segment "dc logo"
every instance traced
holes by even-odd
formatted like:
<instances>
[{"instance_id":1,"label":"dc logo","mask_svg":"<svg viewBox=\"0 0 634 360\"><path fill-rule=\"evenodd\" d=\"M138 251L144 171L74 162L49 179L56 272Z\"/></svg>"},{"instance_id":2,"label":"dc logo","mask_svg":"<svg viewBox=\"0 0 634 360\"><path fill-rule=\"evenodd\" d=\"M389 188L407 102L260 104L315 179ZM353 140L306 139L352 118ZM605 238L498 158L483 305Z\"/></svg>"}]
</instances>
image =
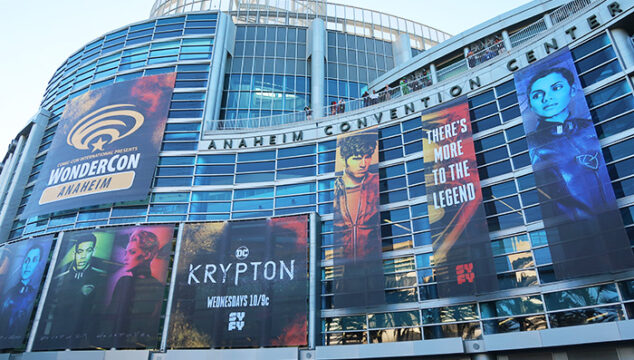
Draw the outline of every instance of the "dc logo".
<instances>
[{"instance_id":1,"label":"dc logo","mask_svg":"<svg viewBox=\"0 0 634 360\"><path fill-rule=\"evenodd\" d=\"M249 249L245 246L240 246L235 252L235 257L240 260L242 260L246 259L249 255Z\"/></svg>"}]
</instances>

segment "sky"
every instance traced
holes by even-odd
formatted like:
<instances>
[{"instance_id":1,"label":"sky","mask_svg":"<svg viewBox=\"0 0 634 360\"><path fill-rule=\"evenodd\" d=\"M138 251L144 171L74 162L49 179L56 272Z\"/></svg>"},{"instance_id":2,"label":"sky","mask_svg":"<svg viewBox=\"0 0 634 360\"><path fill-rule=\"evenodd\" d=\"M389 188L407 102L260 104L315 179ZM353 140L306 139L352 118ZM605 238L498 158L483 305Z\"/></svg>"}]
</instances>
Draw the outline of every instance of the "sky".
<instances>
[{"instance_id":1,"label":"sky","mask_svg":"<svg viewBox=\"0 0 634 360\"><path fill-rule=\"evenodd\" d=\"M33 0L29 1L9 0L0 0L0 7L3 11L0 21L0 77L3 83L0 87L0 106L3 110L0 119L0 160L4 157L10 142L37 112L47 84L54 72L72 53L99 36L128 24L148 19L154 0ZM416 21L455 35L498 15L529 2L528 0L450 0L443 6L436 0L336 0L332 1L388 13Z\"/></svg>"}]
</instances>

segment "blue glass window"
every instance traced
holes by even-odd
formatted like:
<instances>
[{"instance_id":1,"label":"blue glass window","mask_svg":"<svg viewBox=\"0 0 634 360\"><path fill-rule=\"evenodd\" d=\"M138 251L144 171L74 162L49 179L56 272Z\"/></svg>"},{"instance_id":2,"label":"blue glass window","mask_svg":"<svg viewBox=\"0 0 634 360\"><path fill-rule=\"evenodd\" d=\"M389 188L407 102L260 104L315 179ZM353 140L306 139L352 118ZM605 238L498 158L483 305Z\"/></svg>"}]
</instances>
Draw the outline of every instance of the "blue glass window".
<instances>
[{"instance_id":1,"label":"blue glass window","mask_svg":"<svg viewBox=\"0 0 634 360\"><path fill-rule=\"evenodd\" d=\"M230 212L231 210L231 202L193 202L191 205L191 212L198 213L209 213Z\"/></svg>"},{"instance_id":2,"label":"blue glass window","mask_svg":"<svg viewBox=\"0 0 634 360\"><path fill-rule=\"evenodd\" d=\"M231 191L210 191L202 192L192 192L192 201L216 201L231 200Z\"/></svg>"},{"instance_id":3,"label":"blue glass window","mask_svg":"<svg viewBox=\"0 0 634 360\"><path fill-rule=\"evenodd\" d=\"M216 155L199 155L197 158L197 164L230 164L235 162L235 155L231 154L220 154Z\"/></svg>"},{"instance_id":4,"label":"blue glass window","mask_svg":"<svg viewBox=\"0 0 634 360\"><path fill-rule=\"evenodd\" d=\"M300 168L293 168L285 170L281 170L277 171L277 180L297 178L301 177L314 176L315 174L315 165L310 167Z\"/></svg>"}]
</instances>

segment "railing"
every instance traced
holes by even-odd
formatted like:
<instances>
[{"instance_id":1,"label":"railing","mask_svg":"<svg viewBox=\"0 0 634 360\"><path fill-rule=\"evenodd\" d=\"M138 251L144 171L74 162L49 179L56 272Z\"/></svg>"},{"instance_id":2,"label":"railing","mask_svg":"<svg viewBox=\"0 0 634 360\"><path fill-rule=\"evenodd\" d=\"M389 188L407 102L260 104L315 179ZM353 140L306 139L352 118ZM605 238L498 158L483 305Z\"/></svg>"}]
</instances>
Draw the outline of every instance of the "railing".
<instances>
[{"instance_id":1,"label":"railing","mask_svg":"<svg viewBox=\"0 0 634 360\"><path fill-rule=\"evenodd\" d=\"M322 110L325 117L337 115L354 111L388 101L420 90L432 84L431 76L427 75L412 81L403 82L399 85L358 99L354 99L325 106ZM218 128L214 130L239 130L279 126L294 123L313 120L314 116L314 111L303 111L257 118L239 119L230 119L218 120Z\"/></svg>"},{"instance_id":2,"label":"railing","mask_svg":"<svg viewBox=\"0 0 634 360\"><path fill-rule=\"evenodd\" d=\"M467 62L470 69L493 58L497 56L501 53L505 51L506 49L503 42L500 41L478 52L467 57Z\"/></svg>"},{"instance_id":3,"label":"railing","mask_svg":"<svg viewBox=\"0 0 634 360\"><path fill-rule=\"evenodd\" d=\"M467 59L461 59L460 61L438 70L437 73L438 81L440 82L444 80L457 75L467 70L468 68Z\"/></svg>"},{"instance_id":4,"label":"railing","mask_svg":"<svg viewBox=\"0 0 634 360\"><path fill-rule=\"evenodd\" d=\"M540 33L546 30L547 28L546 24L543 18L511 35L510 36L511 44L513 48L523 43L536 36Z\"/></svg>"},{"instance_id":5,"label":"railing","mask_svg":"<svg viewBox=\"0 0 634 360\"><path fill-rule=\"evenodd\" d=\"M561 22L573 15L577 13L590 4L594 0L574 0L560 7L554 11L549 15L551 20L552 24L556 24Z\"/></svg>"}]
</instances>

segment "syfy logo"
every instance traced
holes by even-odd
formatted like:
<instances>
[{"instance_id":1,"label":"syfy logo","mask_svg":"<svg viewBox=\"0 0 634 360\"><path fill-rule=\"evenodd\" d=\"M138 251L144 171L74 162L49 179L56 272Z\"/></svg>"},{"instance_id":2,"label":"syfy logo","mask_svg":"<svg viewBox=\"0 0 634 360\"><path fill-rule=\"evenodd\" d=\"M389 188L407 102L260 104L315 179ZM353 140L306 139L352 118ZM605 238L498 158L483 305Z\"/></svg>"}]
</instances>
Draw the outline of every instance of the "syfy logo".
<instances>
[{"instance_id":1,"label":"syfy logo","mask_svg":"<svg viewBox=\"0 0 634 360\"><path fill-rule=\"evenodd\" d=\"M241 331L246 323L243 321L245 316L245 312L231 312L229 315L228 331L232 331L234 330Z\"/></svg>"},{"instance_id":2,"label":"syfy logo","mask_svg":"<svg viewBox=\"0 0 634 360\"><path fill-rule=\"evenodd\" d=\"M473 283L473 282L475 278L475 274L473 271L474 267L473 263L466 263L468 264L463 264L456 266L457 283L459 284L468 283Z\"/></svg>"}]
</instances>

